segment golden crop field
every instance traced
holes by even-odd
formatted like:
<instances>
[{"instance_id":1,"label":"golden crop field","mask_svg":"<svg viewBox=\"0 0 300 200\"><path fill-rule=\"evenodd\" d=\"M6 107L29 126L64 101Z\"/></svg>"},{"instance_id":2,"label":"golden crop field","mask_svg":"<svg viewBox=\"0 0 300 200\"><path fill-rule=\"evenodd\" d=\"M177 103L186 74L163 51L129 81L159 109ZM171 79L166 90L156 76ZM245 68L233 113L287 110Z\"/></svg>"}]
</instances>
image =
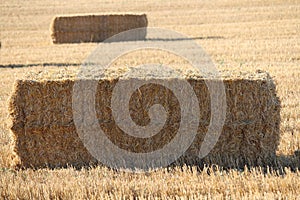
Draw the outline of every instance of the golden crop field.
<instances>
[{"instance_id":1,"label":"golden crop field","mask_svg":"<svg viewBox=\"0 0 300 200\"><path fill-rule=\"evenodd\" d=\"M170 0L166 1L158 0L147 1L143 0L88 0L68 1L50 0L38 1L2 0L0 7L0 39L1 43L0 56L0 195L2 199L242 199L300 199L300 158L299 154L300 144L300 0L242 0L238 1L230 0ZM96 43L68 44L52 44L50 34L50 23L55 15L69 14L100 13L135 12L147 14L149 27L159 27L177 31L195 40L211 57L218 69L245 70L249 71L264 70L270 73L276 84L277 92L281 102L280 142L275 165L238 168L222 169L218 166L206 166L200 169L196 166L173 167L144 173L134 173L114 170L101 166L79 169L72 168L54 169L27 169L19 170L14 167L16 158L13 152L13 137L9 131L8 118L8 100L12 92L15 80L20 79L29 72L36 72L48 70L77 69L83 61L97 45ZM150 59L160 59L152 52L127 56L124 62L134 65ZM166 63L177 63L172 56L163 58Z\"/></svg>"}]
</instances>

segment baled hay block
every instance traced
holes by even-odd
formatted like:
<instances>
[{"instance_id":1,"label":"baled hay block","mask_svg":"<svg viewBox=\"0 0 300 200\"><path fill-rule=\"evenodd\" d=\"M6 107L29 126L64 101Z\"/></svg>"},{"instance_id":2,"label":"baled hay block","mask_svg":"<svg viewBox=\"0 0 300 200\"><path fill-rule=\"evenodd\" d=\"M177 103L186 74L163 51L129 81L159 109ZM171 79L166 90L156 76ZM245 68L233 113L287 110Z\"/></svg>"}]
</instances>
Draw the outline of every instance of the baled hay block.
<instances>
[{"instance_id":1,"label":"baled hay block","mask_svg":"<svg viewBox=\"0 0 300 200\"><path fill-rule=\"evenodd\" d=\"M145 14L108 14L104 15L82 15L76 16L59 16L55 17L51 25L51 36L54 43L69 43L92 42L101 42L115 35L128 30L139 28L147 27L148 23L147 18ZM146 35L146 29L142 29L136 33L135 31L136 35L132 36L132 38L123 38L126 40L141 40L145 39Z\"/></svg>"},{"instance_id":2,"label":"baled hay block","mask_svg":"<svg viewBox=\"0 0 300 200\"><path fill-rule=\"evenodd\" d=\"M74 83L74 79L60 74L60 78L46 77L46 79L38 79L18 80L15 85L15 89L10 102L10 114L12 121L12 131L16 138L15 149L20 158L20 166L25 167L57 166L74 165L83 165L96 162L84 146L77 134L72 115L72 90ZM226 72L223 78L226 93L227 107L226 120L220 137L214 148L210 153L209 157L227 156L237 158L246 158L252 162L269 155L274 155L279 141L280 105L275 92L275 86L269 75L264 72L250 73L240 73L236 75L232 72ZM148 110L150 105L157 103L163 105L168 112L168 118L164 127L159 133L150 138L136 138L124 133L116 124L112 116L111 103L112 91L119 78L100 79L96 94L96 104L97 118L102 129L113 143L124 149L134 152L148 152L161 148L175 136L180 123L180 109L178 101L172 92L160 85L150 84L141 87L139 91L132 94L130 103L131 117L138 125L147 125L149 121ZM197 135L193 143L184 156L191 159L196 157L208 127L210 119L210 97L203 77L192 75L186 78L193 88L199 101L200 113L199 112L200 121ZM136 77L143 80L143 77ZM167 79L173 82L174 79Z\"/></svg>"}]
</instances>

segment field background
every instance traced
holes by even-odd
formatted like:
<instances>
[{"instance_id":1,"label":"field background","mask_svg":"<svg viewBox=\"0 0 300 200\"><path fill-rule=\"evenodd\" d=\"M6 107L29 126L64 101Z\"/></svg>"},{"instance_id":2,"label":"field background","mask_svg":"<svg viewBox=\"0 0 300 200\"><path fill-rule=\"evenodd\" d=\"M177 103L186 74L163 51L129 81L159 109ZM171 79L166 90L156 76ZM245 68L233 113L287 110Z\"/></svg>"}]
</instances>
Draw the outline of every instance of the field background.
<instances>
[{"instance_id":1,"label":"field background","mask_svg":"<svg viewBox=\"0 0 300 200\"><path fill-rule=\"evenodd\" d=\"M0 39L1 43L0 56L0 196L5 199L26 199L31 198L54 199L68 198L73 199L90 198L116 198L127 197L132 199L136 197L145 198L165 198L169 197L178 198L235 198L239 197L252 198L277 198L300 199L300 172L286 168L292 163L300 167L299 160L293 155L295 151L300 149L300 14L300 0L257 0L253 1L247 0L204 0L168 1L154 0L150 1L138 0L111 0L93 1L89 0L67 1L50 0L38 1L2 0L0 7ZM277 174L278 167L270 166L269 170L254 168L247 170L233 169L225 171L216 169L212 174L212 167L206 168L202 171L185 168L163 169L155 172L134 174L122 172L116 172L103 167L78 170L72 168L51 170L47 169L18 171L13 168L14 158L12 151L12 142L7 123L7 102L13 88L14 80L22 78L26 72L52 69L57 70L64 68L78 68L82 62L98 44L74 44L52 45L49 28L52 18L57 14L97 13L101 12L142 12L148 14L149 27L158 27L171 29L182 33L194 39L205 49L219 69L229 69L254 71L259 69L268 71L276 82L278 95L281 101L281 141L277 152L284 173ZM134 56L128 59L134 63L143 57Z\"/></svg>"}]
</instances>

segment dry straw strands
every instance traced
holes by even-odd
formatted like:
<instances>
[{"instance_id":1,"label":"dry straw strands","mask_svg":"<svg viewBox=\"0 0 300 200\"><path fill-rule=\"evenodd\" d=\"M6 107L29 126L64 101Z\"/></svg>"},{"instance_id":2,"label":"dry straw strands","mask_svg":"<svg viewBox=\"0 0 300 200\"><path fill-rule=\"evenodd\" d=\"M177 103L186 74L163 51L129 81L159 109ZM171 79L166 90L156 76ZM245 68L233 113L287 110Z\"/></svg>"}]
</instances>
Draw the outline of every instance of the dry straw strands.
<instances>
[{"instance_id":1,"label":"dry straw strands","mask_svg":"<svg viewBox=\"0 0 300 200\"><path fill-rule=\"evenodd\" d=\"M83 165L97 162L86 149L77 135L72 116L72 91L74 80L70 74L56 76L39 74L39 78L30 78L26 80L20 80L16 82L9 109L12 122L11 129L16 139L15 150L20 159L20 167L62 166L68 165ZM215 162L213 158L222 158L229 157L237 159L245 158L254 163L259 160L275 154L279 141L280 104L275 91L275 86L269 75L265 72L232 74L234 72L226 72L223 78L226 92L227 108L226 121L221 135L217 144L207 158L207 162ZM161 86L150 84L141 87L139 92L133 93L130 103L130 109L133 111L131 117L138 125L147 125L149 119L146 106L153 103L158 103L164 106L169 112L168 118L163 130L153 137L144 139L132 137L123 133L115 124L110 107L110 102L113 88L119 79L115 78L111 79L103 79L99 81L96 97L96 108L100 126L111 140L120 147L129 151L138 152L148 152L160 148L174 137L180 122L180 108L174 94L169 90ZM192 75L186 78L193 88L199 100L200 112L200 122L196 139L184 157L189 160L195 158L208 127L210 116L210 98L203 77Z\"/></svg>"},{"instance_id":2,"label":"dry straw strands","mask_svg":"<svg viewBox=\"0 0 300 200\"><path fill-rule=\"evenodd\" d=\"M62 43L69 43L92 42L101 42L119 33L132 29L147 27L148 23L147 18L145 14L129 14L114 14L92 15L63 16L58 16L54 18L51 27L51 35L53 42L57 44ZM138 39L140 40L145 39L146 35L146 29L142 29L134 39Z\"/></svg>"}]
</instances>

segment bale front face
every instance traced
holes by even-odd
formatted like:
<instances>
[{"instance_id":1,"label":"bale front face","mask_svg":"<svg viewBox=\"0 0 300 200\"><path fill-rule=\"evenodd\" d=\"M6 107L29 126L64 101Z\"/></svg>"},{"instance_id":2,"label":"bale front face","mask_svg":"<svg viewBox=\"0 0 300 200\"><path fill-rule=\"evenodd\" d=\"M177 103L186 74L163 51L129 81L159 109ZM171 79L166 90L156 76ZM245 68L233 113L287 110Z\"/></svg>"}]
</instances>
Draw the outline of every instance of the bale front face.
<instances>
[{"instance_id":1,"label":"bale front face","mask_svg":"<svg viewBox=\"0 0 300 200\"><path fill-rule=\"evenodd\" d=\"M54 43L69 43L92 42L101 42L115 35L128 30L147 27L148 22L145 14L112 14L110 15L97 15L75 16L61 16L55 17L52 23L51 28L51 36ZM136 34L123 40L141 40L145 39L146 35L146 29L142 29L134 33Z\"/></svg>"},{"instance_id":2,"label":"bale front face","mask_svg":"<svg viewBox=\"0 0 300 200\"><path fill-rule=\"evenodd\" d=\"M83 165L97 162L84 146L77 134L72 115L72 95L74 80L67 80L51 80L43 81L23 80L17 81L10 105L10 111L13 124L12 131L16 138L15 150L20 157L22 167L31 167L77 165ZM276 96L274 84L268 75L264 75L263 78L228 78L224 79L227 105L227 111L225 124L218 142L208 156L212 158L215 156L244 157L250 160L254 161L261 157L275 153L279 140L280 105ZM165 125L159 133L149 138L136 138L124 133L117 125L112 115L111 104L112 92L118 80L117 79L109 80L99 80L95 98L97 118L101 128L112 142L121 148L131 152L150 152L161 148L175 137L180 123L180 106L172 91L162 86L153 84L144 85L137 91L133 93L129 104L132 119L137 125L144 126L149 124L149 106L156 104L162 105L168 113ZM203 78L188 78L187 80L194 90L199 101L200 111L199 115L200 121L196 138L185 154L188 160L196 157L208 128L211 113L210 102L210 96Z\"/></svg>"}]
</instances>

